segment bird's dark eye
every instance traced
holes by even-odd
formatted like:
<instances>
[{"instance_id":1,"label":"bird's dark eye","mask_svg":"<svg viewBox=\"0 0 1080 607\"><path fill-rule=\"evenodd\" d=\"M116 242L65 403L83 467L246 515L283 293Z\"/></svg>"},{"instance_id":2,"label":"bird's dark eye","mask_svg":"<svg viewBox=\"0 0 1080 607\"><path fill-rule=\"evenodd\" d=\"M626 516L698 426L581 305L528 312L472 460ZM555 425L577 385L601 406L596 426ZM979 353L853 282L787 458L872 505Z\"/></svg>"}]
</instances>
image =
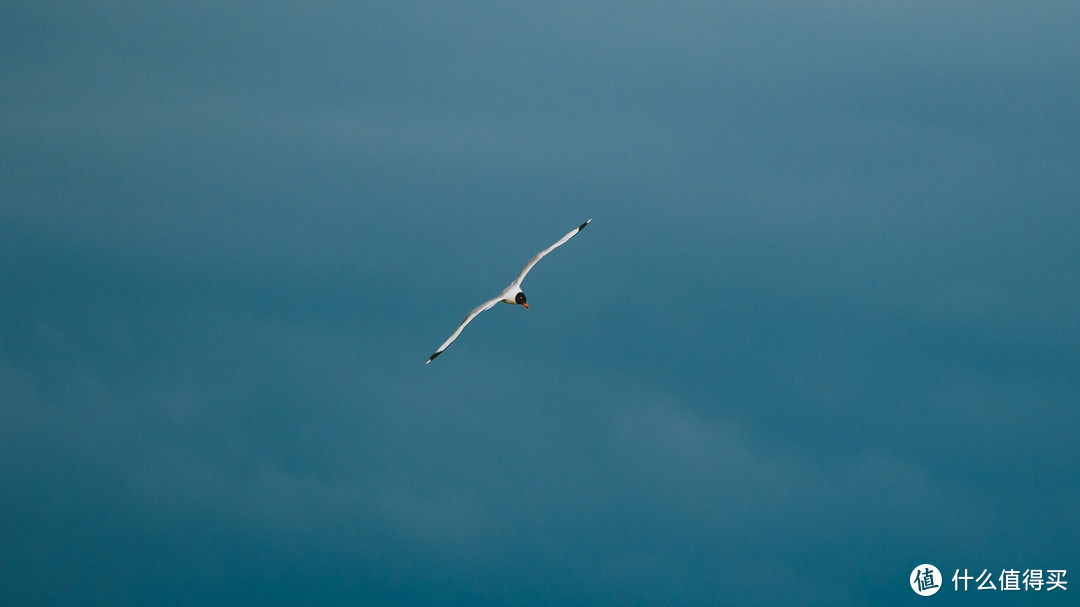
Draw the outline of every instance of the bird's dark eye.
<instances>
[{"instance_id":1,"label":"bird's dark eye","mask_svg":"<svg viewBox=\"0 0 1080 607\"><path fill-rule=\"evenodd\" d=\"M526 303L526 297L524 293L523 292L519 292L515 297L515 301L518 305L522 305Z\"/></svg>"}]
</instances>

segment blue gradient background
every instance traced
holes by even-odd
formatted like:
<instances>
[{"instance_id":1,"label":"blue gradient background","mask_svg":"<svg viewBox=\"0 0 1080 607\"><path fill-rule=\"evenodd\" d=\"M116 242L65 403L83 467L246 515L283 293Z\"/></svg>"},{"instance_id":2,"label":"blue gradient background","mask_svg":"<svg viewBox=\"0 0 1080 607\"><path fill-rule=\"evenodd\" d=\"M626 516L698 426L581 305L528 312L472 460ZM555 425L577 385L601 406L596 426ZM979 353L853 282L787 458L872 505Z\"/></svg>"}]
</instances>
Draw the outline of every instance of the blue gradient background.
<instances>
[{"instance_id":1,"label":"blue gradient background","mask_svg":"<svg viewBox=\"0 0 1080 607\"><path fill-rule=\"evenodd\" d=\"M63 3L7 2L0 11L0 603L7 605L377 604L382 605L698 605L1075 604L1076 589L1023 596L945 590L924 600L907 586L911 568L928 561L942 570L1065 569L1080 579L1080 314L1080 5L1074 2L553 2L527 6L493 2L133 2ZM590 227L537 266L525 284L532 310L502 305L480 317L441 358L423 365L467 311L507 284L530 256L591 216Z\"/></svg>"}]
</instances>

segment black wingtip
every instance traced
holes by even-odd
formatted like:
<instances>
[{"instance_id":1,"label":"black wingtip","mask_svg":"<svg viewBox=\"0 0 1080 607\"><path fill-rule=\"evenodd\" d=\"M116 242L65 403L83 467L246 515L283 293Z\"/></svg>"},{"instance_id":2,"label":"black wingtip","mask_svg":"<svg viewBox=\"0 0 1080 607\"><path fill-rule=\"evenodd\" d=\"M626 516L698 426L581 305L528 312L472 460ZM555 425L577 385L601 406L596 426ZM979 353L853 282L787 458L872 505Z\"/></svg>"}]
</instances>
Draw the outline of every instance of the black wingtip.
<instances>
[{"instance_id":1,"label":"black wingtip","mask_svg":"<svg viewBox=\"0 0 1080 607\"><path fill-rule=\"evenodd\" d=\"M438 351L429 357L425 363L426 364L428 364L442 353L442 351Z\"/></svg>"},{"instance_id":2,"label":"black wingtip","mask_svg":"<svg viewBox=\"0 0 1080 607\"><path fill-rule=\"evenodd\" d=\"M578 231L580 231L582 230L590 223L592 219L591 218L579 226Z\"/></svg>"}]
</instances>

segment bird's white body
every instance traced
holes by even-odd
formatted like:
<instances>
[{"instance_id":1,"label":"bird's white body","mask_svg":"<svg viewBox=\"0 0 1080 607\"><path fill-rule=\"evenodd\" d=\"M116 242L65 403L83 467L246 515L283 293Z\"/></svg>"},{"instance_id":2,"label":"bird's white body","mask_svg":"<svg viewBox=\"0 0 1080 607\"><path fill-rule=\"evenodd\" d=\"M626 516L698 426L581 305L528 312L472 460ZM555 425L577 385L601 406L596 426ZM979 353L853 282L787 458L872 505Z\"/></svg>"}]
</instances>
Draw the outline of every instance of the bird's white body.
<instances>
[{"instance_id":1,"label":"bird's white body","mask_svg":"<svg viewBox=\"0 0 1080 607\"><path fill-rule=\"evenodd\" d=\"M500 302L512 305L517 305L515 300L518 294L523 292L520 287L516 282L509 285L499 294L498 298Z\"/></svg>"},{"instance_id":2,"label":"bird's white body","mask_svg":"<svg viewBox=\"0 0 1080 607\"><path fill-rule=\"evenodd\" d=\"M425 364L429 363L438 356L460 335L463 330L478 314L491 308L496 304L500 302L512 305L522 305L528 310L528 304L520 285L528 273L535 265L541 259L549 253L566 242L587 226L592 221L590 219L568 233L552 245L533 256L521 271L515 280L509 285L496 297L485 302L471 311L447 340L441 345L437 351L428 358Z\"/></svg>"}]
</instances>

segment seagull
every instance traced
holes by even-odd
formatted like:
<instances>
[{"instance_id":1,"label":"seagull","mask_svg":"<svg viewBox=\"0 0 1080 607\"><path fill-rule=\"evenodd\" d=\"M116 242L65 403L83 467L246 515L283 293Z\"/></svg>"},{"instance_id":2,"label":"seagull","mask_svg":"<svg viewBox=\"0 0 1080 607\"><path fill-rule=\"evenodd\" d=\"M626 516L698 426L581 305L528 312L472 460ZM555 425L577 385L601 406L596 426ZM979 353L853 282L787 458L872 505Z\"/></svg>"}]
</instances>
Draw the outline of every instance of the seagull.
<instances>
[{"instance_id":1,"label":"seagull","mask_svg":"<svg viewBox=\"0 0 1080 607\"><path fill-rule=\"evenodd\" d=\"M427 360L425 364L429 363L441 354L462 332L466 326L480 313L490 309L500 302L512 305L521 305L528 309L527 299L521 288L521 283L532 268L545 256L566 242L581 231L591 222L591 218L565 235L553 244L535 255L530 259L513 282L505 288L498 296L483 303L469 312L465 318L451 335Z\"/></svg>"}]
</instances>

